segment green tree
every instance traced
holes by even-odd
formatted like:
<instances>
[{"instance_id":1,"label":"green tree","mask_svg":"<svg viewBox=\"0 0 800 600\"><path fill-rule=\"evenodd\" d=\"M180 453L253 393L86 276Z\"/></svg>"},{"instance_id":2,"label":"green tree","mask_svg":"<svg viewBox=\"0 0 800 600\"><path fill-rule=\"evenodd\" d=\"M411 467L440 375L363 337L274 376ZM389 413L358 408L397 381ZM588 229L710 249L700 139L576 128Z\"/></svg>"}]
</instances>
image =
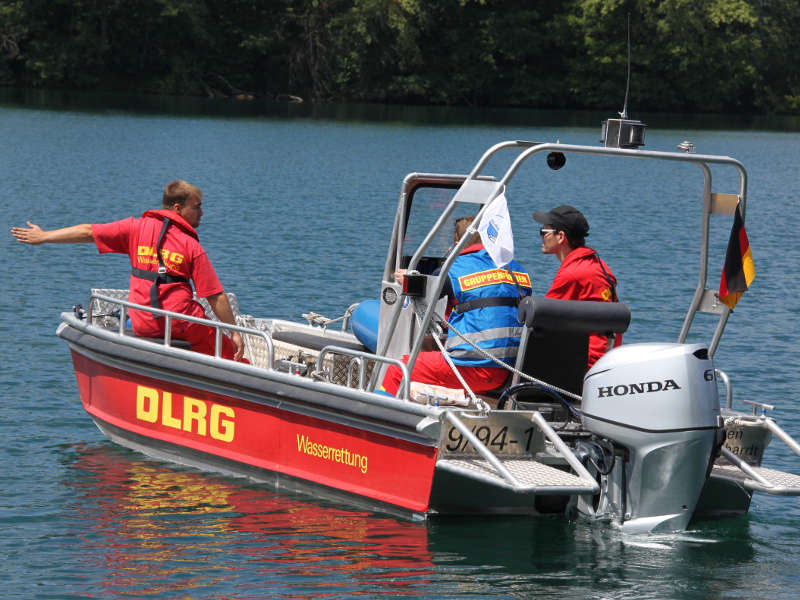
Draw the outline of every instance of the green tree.
<instances>
[{"instance_id":1,"label":"green tree","mask_svg":"<svg viewBox=\"0 0 800 600\"><path fill-rule=\"evenodd\" d=\"M20 76L22 65L20 47L27 35L27 29L22 8L22 0L16 0L0 4L0 83L10 84L15 82Z\"/></svg>"},{"instance_id":2,"label":"green tree","mask_svg":"<svg viewBox=\"0 0 800 600\"><path fill-rule=\"evenodd\" d=\"M702 2L691 0L578 0L569 19L576 30L582 33L583 51L573 58L570 65L570 92L585 98L586 105L605 107L619 105L624 94L627 56L626 41L627 14L631 15L632 72L631 99L639 108L653 110L736 111L752 105L759 80L758 61L761 54L761 43L756 35L758 19L754 6L744 0L709 0Z\"/></svg>"},{"instance_id":3,"label":"green tree","mask_svg":"<svg viewBox=\"0 0 800 600\"><path fill-rule=\"evenodd\" d=\"M520 106L619 109L623 103L627 65L626 22L630 14L632 47L631 114L646 110L800 112L800 71L793 65L799 49L800 5L796 0L566 0L563 4L514 0L6 0L0 4L0 83L29 86L119 90L187 95L284 97L295 94L314 101L352 100L482 106Z\"/></svg>"},{"instance_id":4,"label":"green tree","mask_svg":"<svg viewBox=\"0 0 800 600\"><path fill-rule=\"evenodd\" d=\"M763 52L759 62L760 84L755 100L755 105L762 113L787 113L800 114L800 72L795 63L796 57L800 56L800 37L796 34L800 29L800 3L795 0L761 0L756 7L759 15L759 25L758 36Z\"/></svg>"},{"instance_id":5,"label":"green tree","mask_svg":"<svg viewBox=\"0 0 800 600\"><path fill-rule=\"evenodd\" d=\"M353 0L347 8L340 11L331 21L329 29L335 50L334 56L333 91L338 95L360 100L386 101L395 98L408 98L423 94L425 90L420 86L418 72L424 61L418 43L418 19L420 8L420 0Z\"/></svg>"},{"instance_id":6,"label":"green tree","mask_svg":"<svg viewBox=\"0 0 800 600\"><path fill-rule=\"evenodd\" d=\"M565 55L561 38L563 20L559 19L558 5L551 3L531 3L525 0L433 0L419 3L403 24L402 44L398 46L402 78L394 78L393 97L409 101L479 106L490 105L557 105L559 101L559 82Z\"/></svg>"}]
</instances>

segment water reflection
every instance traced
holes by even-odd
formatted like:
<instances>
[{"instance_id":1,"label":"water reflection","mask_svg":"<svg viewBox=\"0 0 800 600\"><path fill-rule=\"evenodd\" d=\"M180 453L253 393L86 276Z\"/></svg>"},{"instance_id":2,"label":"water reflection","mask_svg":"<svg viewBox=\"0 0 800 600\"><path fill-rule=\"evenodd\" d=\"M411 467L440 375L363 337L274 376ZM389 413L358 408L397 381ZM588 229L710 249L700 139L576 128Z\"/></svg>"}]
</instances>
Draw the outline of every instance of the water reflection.
<instances>
[{"instance_id":1,"label":"water reflection","mask_svg":"<svg viewBox=\"0 0 800 600\"><path fill-rule=\"evenodd\" d=\"M398 595L433 597L522 597L557 598L566 594L589 598L714 598L726 595L726 590L747 590L754 597L781 597L782 589L754 576L764 570L746 517L699 523L693 531L672 535L626 536L608 526L555 518L494 517L436 518L423 525L246 484L242 482L174 468L138 458L136 454L103 443L75 447L68 482L78 493L73 510L84 579L91 583L82 592L97 597L145 594L157 597L213 598L317 598Z\"/></svg>"},{"instance_id":2,"label":"water reflection","mask_svg":"<svg viewBox=\"0 0 800 600\"><path fill-rule=\"evenodd\" d=\"M136 458L133 454L105 445L77 447L70 483L78 492L78 536L85 544L81 551L86 568L92 574L94 596L146 594L158 597L216 597L224 589L224 597L320 597L350 593L367 588L393 595L417 595L430 580L432 563L427 544L427 530L423 525L395 520L275 492L199 473L180 471Z\"/></svg>"}]
</instances>

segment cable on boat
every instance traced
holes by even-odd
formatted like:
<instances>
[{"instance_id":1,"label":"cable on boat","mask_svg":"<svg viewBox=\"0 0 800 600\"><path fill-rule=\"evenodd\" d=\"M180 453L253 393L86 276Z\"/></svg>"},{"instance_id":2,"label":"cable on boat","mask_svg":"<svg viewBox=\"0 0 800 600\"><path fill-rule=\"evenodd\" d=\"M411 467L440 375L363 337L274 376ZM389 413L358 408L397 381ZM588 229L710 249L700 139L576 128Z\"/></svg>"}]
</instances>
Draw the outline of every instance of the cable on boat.
<instances>
[{"instance_id":1,"label":"cable on boat","mask_svg":"<svg viewBox=\"0 0 800 600\"><path fill-rule=\"evenodd\" d=\"M507 388L503 392L499 398L497 406L498 410L502 410L507 398L514 395L523 390L530 389L540 389L549 394L563 404L573 418L579 421L583 414L570 403L560 394L548 386L544 386L537 382L522 382Z\"/></svg>"},{"instance_id":2,"label":"cable on boat","mask_svg":"<svg viewBox=\"0 0 800 600\"><path fill-rule=\"evenodd\" d=\"M602 468L591 454L588 454L586 458L597 471L598 475L606 476L610 474L614 467L616 459L616 454L613 444L607 440L603 439L597 439L593 440L595 447L600 448L601 452L602 462L607 468ZM610 465L607 456L610 456Z\"/></svg>"},{"instance_id":3,"label":"cable on boat","mask_svg":"<svg viewBox=\"0 0 800 600\"><path fill-rule=\"evenodd\" d=\"M476 397L474 393L463 378L449 355L446 351L436 331L431 331L431 336L445 359L462 386L469 396L470 402L476 406L479 410L488 411L489 407L484 401ZM414 313L419 327L423 324L417 310L417 302L414 302ZM442 331L437 322L435 325L440 332ZM438 319L440 315L435 315ZM433 330L433 326L428 329Z\"/></svg>"}]
</instances>

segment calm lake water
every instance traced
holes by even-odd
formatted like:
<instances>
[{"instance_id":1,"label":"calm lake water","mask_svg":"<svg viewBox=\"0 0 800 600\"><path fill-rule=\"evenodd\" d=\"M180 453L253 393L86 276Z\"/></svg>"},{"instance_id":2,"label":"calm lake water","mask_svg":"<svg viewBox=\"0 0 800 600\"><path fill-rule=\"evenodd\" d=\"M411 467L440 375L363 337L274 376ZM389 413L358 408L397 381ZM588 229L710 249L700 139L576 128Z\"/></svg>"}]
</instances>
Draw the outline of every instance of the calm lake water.
<instances>
[{"instance_id":1,"label":"calm lake water","mask_svg":"<svg viewBox=\"0 0 800 600\"><path fill-rule=\"evenodd\" d=\"M419 523L156 462L107 442L81 408L67 347L55 334L60 312L87 300L90 287L127 287L127 258L98 254L93 246L27 247L1 236L7 301L0 322L7 355L0 376L0 463L2 470L0 580L5 598L149 597L158 598L332 598L404 596L439 598L795 598L800 590L800 499L756 495L749 516L693 523L690 532L666 536L624 536L607 527L557 518L448 518ZM166 181L184 177L204 190L204 218L199 233L225 287L238 293L244 313L298 319L308 310L337 317L350 303L376 296L401 181L408 172L468 172L487 146L510 139L597 144L600 117L496 111L472 120L417 118L418 112L374 110L363 119L349 110L213 110L184 114L118 104L46 107L26 100L0 99L0 209L6 228L30 220L47 228L122 218L157 206ZM552 256L542 256L531 213L568 201L584 210L592 226L590 241L618 274L620 296L633 307L633 322L625 341L674 341L695 284L701 175L698 169L668 165L654 170L646 162L571 159L560 172L530 166L508 189L518 259L534 273L534 293L544 294L557 266ZM676 117L670 130L663 119L647 133L647 149L670 150L687 138L703 153L725 154L743 161L750 175L747 227L759 275L732 317L715 361L733 379L735 405L752 398L776 405L780 425L800 439L799 369L795 348L800 313L799 252L797 245L800 133L762 130L752 123L739 128ZM715 226L709 287L717 286L730 220ZM800 472L800 459L774 441L765 461L768 466ZM715 192L737 192L729 173L715 173ZM708 340L711 324L700 320L694 340Z\"/></svg>"}]
</instances>

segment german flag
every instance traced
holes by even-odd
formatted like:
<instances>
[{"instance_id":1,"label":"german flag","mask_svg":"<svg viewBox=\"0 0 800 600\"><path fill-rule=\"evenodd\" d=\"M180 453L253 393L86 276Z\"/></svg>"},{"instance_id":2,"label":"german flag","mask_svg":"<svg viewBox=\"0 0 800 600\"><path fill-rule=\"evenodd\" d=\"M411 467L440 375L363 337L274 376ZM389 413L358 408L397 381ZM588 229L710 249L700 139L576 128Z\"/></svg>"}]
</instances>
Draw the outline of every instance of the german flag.
<instances>
[{"instance_id":1,"label":"german flag","mask_svg":"<svg viewBox=\"0 0 800 600\"><path fill-rule=\"evenodd\" d=\"M754 278L756 273L747 235L745 229L740 206L737 205L734 217L734 221L727 249L725 262L722 273L719 290L719 300L725 304L732 310L741 296L748 288Z\"/></svg>"}]
</instances>

